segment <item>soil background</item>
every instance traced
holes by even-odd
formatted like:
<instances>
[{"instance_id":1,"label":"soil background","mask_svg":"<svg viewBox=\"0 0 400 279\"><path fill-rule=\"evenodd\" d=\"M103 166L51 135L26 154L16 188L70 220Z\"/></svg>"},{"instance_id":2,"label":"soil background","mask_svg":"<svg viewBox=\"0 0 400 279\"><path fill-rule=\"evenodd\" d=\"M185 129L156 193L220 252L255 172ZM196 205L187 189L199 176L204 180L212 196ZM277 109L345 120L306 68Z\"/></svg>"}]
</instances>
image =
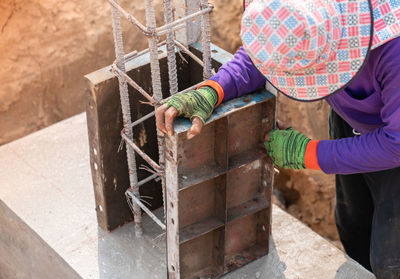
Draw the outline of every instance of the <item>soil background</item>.
<instances>
[{"instance_id":1,"label":"soil background","mask_svg":"<svg viewBox=\"0 0 400 279\"><path fill-rule=\"evenodd\" d=\"M65 0L1 0L0 5L0 69L0 145L18 138L85 110L84 92L85 88L84 75L109 64L115 59L109 6L106 0L69 1ZM275 202L308 225L314 230L325 237L334 241L338 239L333 217L334 205L334 178L317 171L301 171L281 170L275 186ZM328 139L327 121L329 109L325 102L301 103L282 96L279 99L278 118L314 139ZM242 0L210 0L216 6L211 17L212 39L214 43L232 53L236 52L241 44L239 35L242 10ZM144 49L147 45L145 37L125 20L123 22L125 52ZM135 0L129 1L120 1L122 6L144 22L144 1ZM162 11L161 0L156 0L157 20L162 24Z\"/></svg>"}]
</instances>

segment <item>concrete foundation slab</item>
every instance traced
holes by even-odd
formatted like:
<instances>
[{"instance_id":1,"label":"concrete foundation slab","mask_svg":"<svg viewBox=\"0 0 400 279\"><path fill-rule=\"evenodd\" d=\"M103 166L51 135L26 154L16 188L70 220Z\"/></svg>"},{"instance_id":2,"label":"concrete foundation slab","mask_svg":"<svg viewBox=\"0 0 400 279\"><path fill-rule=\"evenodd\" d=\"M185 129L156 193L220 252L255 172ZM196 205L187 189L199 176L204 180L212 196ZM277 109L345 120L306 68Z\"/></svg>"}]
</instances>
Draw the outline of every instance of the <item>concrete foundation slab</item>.
<instances>
[{"instance_id":1,"label":"concrete foundation slab","mask_svg":"<svg viewBox=\"0 0 400 279\"><path fill-rule=\"evenodd\" d=\"M136 239L133 226L130 222L110 233L98 228L90 169L86 119L85 114L80 114L16 141L0 147L0 198L2 202L0 208L0 278L96 278L106 279L111 278L166 278L165 249L165 240L156 224L144 216L144 237ZM272 220L272 235L269 255L261 258L229 274L223 278L353 278L368 279L374 276L299 221L277 207L273 207Z\"/></svg>"}]
</instances>

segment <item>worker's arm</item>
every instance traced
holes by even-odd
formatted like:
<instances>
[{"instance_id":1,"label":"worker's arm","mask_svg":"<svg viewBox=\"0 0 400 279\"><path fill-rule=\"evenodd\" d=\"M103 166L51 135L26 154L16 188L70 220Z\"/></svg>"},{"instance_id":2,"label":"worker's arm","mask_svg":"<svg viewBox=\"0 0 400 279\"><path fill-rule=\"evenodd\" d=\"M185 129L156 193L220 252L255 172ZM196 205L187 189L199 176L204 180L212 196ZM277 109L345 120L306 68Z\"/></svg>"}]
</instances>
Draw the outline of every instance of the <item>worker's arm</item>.
<instances>
[{"instance_id":1,"label":"worker's arm","mask_svg":"<svg viewBox=\"0 0 400 279\"><path fill-rule=\"evenodd\" d=\"M372 132L353 137L333 140L310 141L305 138L294 134L286 135L290 132L284 131L273 131L269 138L266 145L276 164L283 167L298 168L304 167L311 168L319 168L326 173L331 174L348 174L370 172L400 167L400 58L396 45L385 48L385 52L380 57L377 66L377 79L382 89L380 98L383 105L380 112L383 125L381 128L377 129ZM307 141L306 147L304 148L305 141ZM307 167L307 162L311 166ZM272 138L272 145L270 142Z\"/></svg>"},{"instance_id":2,"label":"worker's arm","mask_svg":"<svg viewBox=\"0 0 400 279\"><path fill-rule=\"evenodd\" d=\"M233 59L221 67L216 75L201 85L198 89L182 94L178 94L173 96L168 103L164 104L157 109L156 113L157 127L162 134L173 134L173 121L178 116L184 116L191 119L193 124L187 135L189 139L200 133L202 126L211 114L215 106L218 106L222 101L226 101L252 92L257 89L265 85L266 79L255 67L242 47L234 56Z\"/></svg>"},{"instance_id":3,"label":"worker's arm","mask_svg":"<svg viewBox=\"0 0 400 279\"><path fill-rule=\"evenodd\" d=\"M254 65L242 46L239 51L235 54L233 59L221 67L216 75L210 79L220 85L223 91L219 96L219 102L223 102L252 92L264 86L266 82L266 78L259 71ZM212 85L211 85L213 87L217 87Z\"/></svg>"},{"instance_id":4,"label":"worker's arm","mask_svg":"<svg viewBox=\"0 0 400 279\"><path fill-rule=\"evenodd\" d=\"M377 171L387 169L395 168L400 166L400 61L400 55L398 55L398 44L389 44L382 49L376 68L376 79L379 83L381 88L380 96L380 100L383 105L380 111L383 126L369 133L365 133L360 136L335 140L320 141L318 145L317 157L322 170L327 173L349 174L354 173Z\"/></svg>"}]
</instances>

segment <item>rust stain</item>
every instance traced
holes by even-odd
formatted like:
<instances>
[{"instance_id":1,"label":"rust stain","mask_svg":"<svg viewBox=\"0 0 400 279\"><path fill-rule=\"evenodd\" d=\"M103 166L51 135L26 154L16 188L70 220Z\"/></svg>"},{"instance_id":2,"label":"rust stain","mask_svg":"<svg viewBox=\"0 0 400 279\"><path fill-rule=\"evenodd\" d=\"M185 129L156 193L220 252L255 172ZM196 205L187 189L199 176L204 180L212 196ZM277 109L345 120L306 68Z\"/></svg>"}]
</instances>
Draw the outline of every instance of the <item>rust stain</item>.
<instances>
[{"instance_id":1,"label":"rust stain","mask_svg":"<svg viewBox=\"0 0 400 279\"><path fill-rule=\"evenodd\" d=\"M139 146L142 147L147 143L147 136L145 128L143 123L142 122L140 133L139 131L139 136L138 141L139 139Z\"/></svg>"}]
</instances>

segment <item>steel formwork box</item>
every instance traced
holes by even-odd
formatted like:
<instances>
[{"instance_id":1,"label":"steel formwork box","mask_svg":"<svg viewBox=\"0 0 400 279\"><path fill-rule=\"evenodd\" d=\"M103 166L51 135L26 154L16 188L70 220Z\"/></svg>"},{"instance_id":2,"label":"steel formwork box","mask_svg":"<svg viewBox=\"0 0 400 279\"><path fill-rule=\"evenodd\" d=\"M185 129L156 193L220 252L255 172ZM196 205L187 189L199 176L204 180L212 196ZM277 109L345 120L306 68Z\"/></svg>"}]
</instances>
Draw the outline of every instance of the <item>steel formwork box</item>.
<instances>
[{"instance_id":1,"label":"steel formwork box","mask_svg":"<svg viewBox=\"0 0 400 279\"><path fill-rule=\"evenodd\" d=\"M129 185L128 169L125 150L118 151L121 141L120 133L123 127L121 112L121 105L118 86L118 80L110 71L109 66L86 75L88 86L86 92L86 106L90 152L91 167L94 189L98 222L102 228L109 231L132 220L133 216L125 200L125 192ZM148 92L152 94L152 89L149 52L130 58L126 63L127 74ZM185 89L192 85L202 81L202 67L191 58L184 53L176 55L177 63L179 91ZM134 140L153 160L158 161L157 140L154 117L133 128ZM158 209L162 204L161 182L153 180L145 184L140 190L141 196L147 196L142 199L151 204L150 210ZM153 106L143 105L140 101L147 101L135 89L129 87L131 113L133 119L137 119L153 111ZM169 94L167 56L165 46L160 46L159 51L162 89L165 99ZM217 69L232 58L231 54L212 44L211 49L213 68ZM200 44L196 43L190 46L190 50L196 55L201 58L202 49ZM146 178L150 174L146 171L139 168L138 173L139 180ZM137 166L146 163L142 158L136 155Z\"/></svg>"},{"instance_id":2,"label":"steel formwork box","mask_svg":"<svg viewBox=\"0 0 400 279\"><path fill-rule=\"evenodd\" d=\"M169 278L216 278L268 253L268 243L270 231L272 182L274 173L273 166L263 147L263 136L273 128L275 104L275 98L264 89L255 93L227 102L218 107L199 135L191 140L186 140L186 132L191 124L184 118L175 122L175 135L167 137L166 142L167 221L167 238L168 270Z\"/></svg>"},{"instance_id":3,"label":"steel formwork box","mask_svg":"<svg viewBox=\"0 0 400 279\"><path fill-rule=\"evenodd\" d=\"M187 119L180 118L175 121L175 136L166 138L166 162L165 171L167 182L167 229L168 269L169 278L216 278L253 260L268 253L268 239L270 231L271 201L273 166L262 146L264 133L272 129L275 119L275 98L263 88L254 93L221 104L215 111L204 127L200 135L190 140L186 140L186 131L191 125ZM122 125L117 78L109 72L111 68L107 67L86 76L89 82L87 105L88 126L91 164L99 225L105 229L110 230L125 223L132 217L125 202L124 191L129 187L128 170L124 151L117 153L121 140L120 135ZM202 81L202 68L184 53L176 56L180 91ZM158 161L155 124L153 120L149 119L134 128L134 139L154 160ZM135 57L127 62L127 74L151 94L151 84L149 58L148 53ZM162 196L160 183L153 180L141 187L140 192L151 205L152 210L161 206ZM143 105L139 102L145 100L133 89L129 87L131 99L130 103L133 119L137 118L151 112L151 107ZM211 45L212 63L216 70L231 59L232 55L214 45ZM168 82L166 52L164 47L160 47L159 52L163 96L168 97ZM190 47L191 51L201 58L202 51L199 43ZM139 170L138 175L141 180L148 175L145 170ZM136 156L138 165L145 163L140 157Z\"/></svg>"}]
</instances>

